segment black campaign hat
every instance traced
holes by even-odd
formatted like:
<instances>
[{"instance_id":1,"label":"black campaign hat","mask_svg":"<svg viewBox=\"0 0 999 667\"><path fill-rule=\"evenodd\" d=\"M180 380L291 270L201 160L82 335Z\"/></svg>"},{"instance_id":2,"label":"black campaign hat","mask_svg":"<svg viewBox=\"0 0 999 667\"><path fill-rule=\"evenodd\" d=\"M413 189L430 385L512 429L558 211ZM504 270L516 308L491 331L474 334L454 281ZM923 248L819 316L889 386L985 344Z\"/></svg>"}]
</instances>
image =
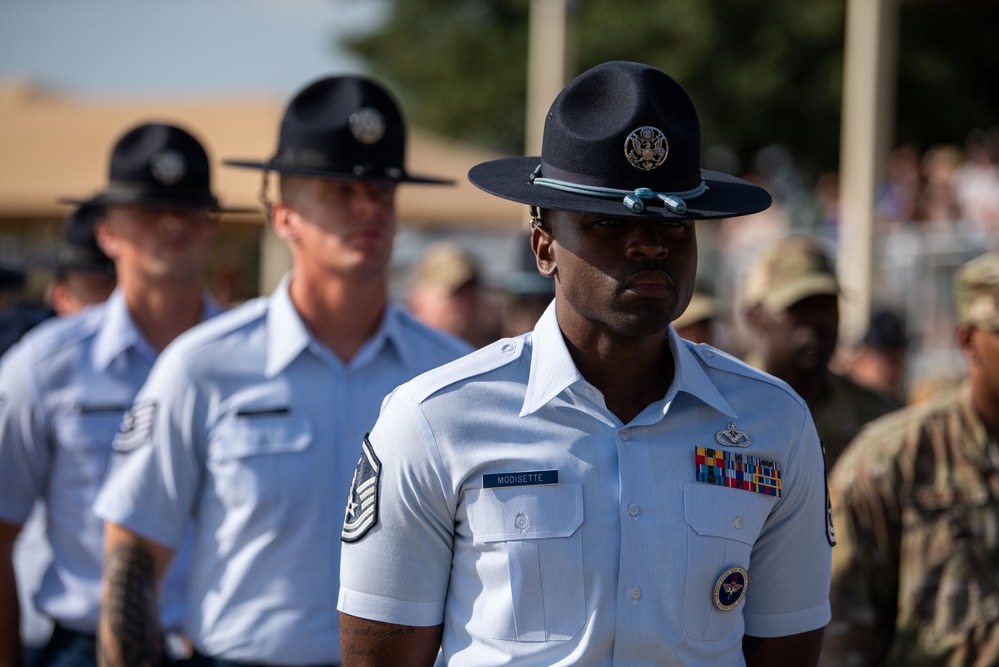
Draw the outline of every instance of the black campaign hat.
<instances>
[{"instance_id":1,"label":"black campaign hat","mask_svg":"<svg viewBox=\"0 0 999 667\"><path fill-rule=\"evenodd\" d=\"M286 173L337 179L434 184L453 184L451 180L411 175L405 169L406 128L400 109L386 90L374 81L365 77L352 75L326 77L313 82L296 94L289 103L281 123L278 149L269 161L223 160L226 165Z\"/></svg>"},{"instance_id":2,"label":"black campaign hat","mask_svg":"<svg viewBox=\"0 0 999 667\"><path fill-rule=\"evenodd\" d=\"M113 147L110 160L108 184L105 190L91 200L63 198L64 203L82 204L89 201L100 206L123 204L185 208L206 208L222 210L217 199L211 192L209 160L204 148L190 133L174 125L152 123L140 125L126 132Z\"/></svg>"},{"instance_id":3,"label":"black campaign hat","mask_svg":"<svg viewBox=\"0 0 999 667\"><path fill-rule=\"evenodd\" d=\"M604 63L581 74L561 91L551 106L545 122L541 157L500 158L471 168L467 178L483 191L506 199L543 208L628 218L706 219L746 215L767 209L773 201L765 189L732 176L700 168L700 125L692 100L678 83L659 69L639 63L617 61Z\"/></svg>"},{"instance_id":4,"label":"black campaign hat","mask_svg":"<svg viewBox=\"0 0 999 667\"><path fill-rule=\"evenodd\" d=\"M75 207L63 220L62 239L53 256L43 259L40 263L59 271L77 271L81 272L115 274L114 263L102 250L96 240L95 231L97 223L103 212L103 208L94 198Z\"/></svg>"}]
</instances>

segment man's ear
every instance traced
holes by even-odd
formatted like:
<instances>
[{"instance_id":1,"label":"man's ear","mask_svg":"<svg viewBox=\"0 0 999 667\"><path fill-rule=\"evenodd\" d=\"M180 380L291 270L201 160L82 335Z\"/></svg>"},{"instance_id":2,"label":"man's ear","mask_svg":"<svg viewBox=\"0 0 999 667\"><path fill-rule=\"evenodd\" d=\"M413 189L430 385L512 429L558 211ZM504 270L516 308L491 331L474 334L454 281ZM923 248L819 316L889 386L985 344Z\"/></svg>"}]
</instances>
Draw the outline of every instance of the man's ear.
<instances>
[{"instance_id":1,"label":"man's ear","mask_svg":"<svg viewBox=\"0 0 999 667\"><path fill-rule=\"evenodd\" d=\"M95 230L95 238L100 248L110 259L115 260L119 257L117 238L105 220L101 219L96 223Z\"/></svg>"},{"instance_id":2,"label":"man's ear","mask_svg":"<svg viewBox=\"0 0 999 667\"><path fill-rule=\"evenodd\" d=\"M962 354L970 365L978 361L978 354L974 344L974 333L975 327L966 323L962 323L957 326L955 330L955 341Z\"/></svg>"},{"instance_id":3,"label":"man's ear","mask_svg":"<svg viewBox=\"0 0 999 667\"><path fill-rule=\"evenodd\" d=\"M536 225L532 230L532 246L536 259L538 269L541 275L551 278L555 276L557 272L557 268L554 255L553 248L555 241L549 232Z\"/></svg>"},{"instance_id":4,"label":"man's ear","mask_svg":"<svg viewBox=\"0 0 999 667\"><path fill-rule=\"evenodd\" d=\"M271 210L271 221L275 234L281 239L290 244L297 241L297 231L293 219L292 219L296 212L286 204L279 202L272 205Z\"/></svg>"}]
</instances>

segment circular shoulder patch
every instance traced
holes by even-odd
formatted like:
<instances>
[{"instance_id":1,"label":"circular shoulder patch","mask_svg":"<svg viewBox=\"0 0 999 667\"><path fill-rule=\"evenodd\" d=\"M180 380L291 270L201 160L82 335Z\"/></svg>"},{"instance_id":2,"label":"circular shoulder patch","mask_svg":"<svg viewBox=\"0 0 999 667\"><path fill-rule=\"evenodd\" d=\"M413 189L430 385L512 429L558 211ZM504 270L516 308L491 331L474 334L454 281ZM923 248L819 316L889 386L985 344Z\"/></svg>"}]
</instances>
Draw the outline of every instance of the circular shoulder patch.
<instances>
[{"instance_id":1,"label":"circular shoulder patch","mask_svg":"<svg viewBox=\"0 0 999 667\"><path fill-rule=\"evenodd\" d=\"M747 570L739 566L733 566L724 571L719 577L714 587L713 600L716 607L723 611L731 610L741 602L745 595L748 588L748 575Z\"/></svg>"}]
</instances>

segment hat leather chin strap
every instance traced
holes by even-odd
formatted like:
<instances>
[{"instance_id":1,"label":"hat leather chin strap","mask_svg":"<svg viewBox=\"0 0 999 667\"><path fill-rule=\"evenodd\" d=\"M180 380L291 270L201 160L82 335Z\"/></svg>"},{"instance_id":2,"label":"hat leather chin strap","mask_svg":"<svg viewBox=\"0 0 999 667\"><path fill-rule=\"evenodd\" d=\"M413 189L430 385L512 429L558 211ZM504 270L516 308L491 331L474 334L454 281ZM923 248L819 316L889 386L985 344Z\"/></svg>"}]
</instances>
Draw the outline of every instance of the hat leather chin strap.
<instances>
[{"instance_id":1,"label":"hat leather chin strap","mask_svg":"<svg viewBox=\"0 0 999 667\"><path fill-rule=\"evenodd\" d=\"M697 187L681 192L660 193L644 187L628 190L605 187L583 185L561 180L543 177L539 176L541 168L540 163L530 177L531 184L550 188L581 195L605 198L614 198L621 197L623 205L629 210L635 213L643 211L645 207L644 200L660 199L668 210L676 214L684 214L687 209L684 199L693 199L698 197L708 190L706 182L702 179Z\"/></svg>"}]
</instances>

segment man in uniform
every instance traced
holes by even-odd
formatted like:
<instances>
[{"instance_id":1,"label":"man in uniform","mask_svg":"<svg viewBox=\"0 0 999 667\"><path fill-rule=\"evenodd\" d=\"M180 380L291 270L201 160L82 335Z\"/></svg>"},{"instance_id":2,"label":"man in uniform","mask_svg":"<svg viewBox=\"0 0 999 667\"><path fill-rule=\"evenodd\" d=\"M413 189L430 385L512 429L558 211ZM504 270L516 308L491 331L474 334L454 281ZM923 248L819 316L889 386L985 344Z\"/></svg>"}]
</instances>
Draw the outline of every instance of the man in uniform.
<instances>
[{"instance_id":1,"label":"man in uniform","mask_svg":"<svg viewBox=\"0 0 999 667\"><path fill-rule=\"evenodd\" d=\"M755 347L750 360L761 369L787 382L808 404L830 468L848 443L866 423L902 406L896 402L831 371L828 367L837 347L839 323L839 289L831 262L816 238L802 235L794 235L780 239L765 249L751 268L746 280L744 293L745 315Z\"/></svg>"},{"instance_id":2,"label":"man in uniform","mask_svg":"<svg viewBox=\"0 0 999 667\"><path fill-rule=\"evenodd\" d=\"M5 356L0 371L0 650L7 652L0 663L14 665L20 662L17 628L19 614L10 560L11 546L37 497L45 501L47 534L54 558L35 597L36 607L55 622L53 634L41 657L42 665L95 665L104 525L91 509L110 456L112 441L128 407L144 381L158 353L180 333L219 311L203 292L203 275L217 231L212 212L220 208L210 189L209 160L199 141L182 129L166 124L143 124L125 133L112 150L108 186L94 202L106 211L96 227L99 245L114 262L119 286L107 301L75 316L54 319L36 328ZM165 629L178 627L183 606L179 585L171 576L163 590L162 618Z\"/></svg>"},{"instance_id":3,"label":"man in uniform","mask_svg":"<svg viewBox=\"0 0 999 667\"><path fill-rule=\"evenodd\" d=\"M134 428L118 434L114 466L95 507L108 524L101 638L108 665L133 666L155 657L156 618L148 603L191 515L195 536L186 628L203 665L329 665L339 662L336 596L338 588L339 528L356 458L356 443L375 420L383 397L399 384L472 350L466 343L421 324L388 301L388 268L397 224L395 196L397 183L447 183L409 174L404 167L405 126L397 105L380 85L362 76L325 77L305 87L291 101L283 118L277 154L267 162L228 162L280 174L280 200L269 209L275 232L290 247L293 267L272 296L249 302L177 342L157 364L132 409Z\"/></svg>"},{"instance_id":4,"label":"man in uniform","mask_svg":"<svg viewBox=\"0 0 999 667\"><path fill-rule=\"evenodd\" d=\"M109 297L115 286L114 264L100 248L95 233L102 208L91 202L86 202L72 208L63 221L61 242L52 256L39 259L37 263L56 272L55 278L49 289L49 298L52 315L64 316L73 315L88 306L103 302ZM52 623L36 610L32 598L42 580L51 560L51 551L45 534L44 503L38 502L22 526L15 544L13 556L14 571L18 588L25 665L32 666L51 635Z\"/></svg>"},{"instance_id":5,"label":"man in uniform","mask_svg":"<svg viewBox=\"0 0 999 667\"><path fill-rule=\"evenodd\" d=\"M833 613L823 665L944 667L996 665L999 660L999 501L995 492L999 464L999 253L992 252L968 262L955 273L954 290L958 323L955 338L968 366L967 380L962 386L872 422L849 446L829 477L838 542L834 551L831 596Z\"/></svg>"},{"instance_id":6,"label":"man in uniform","mask_svg":"<svg viewBox=\"0 0 999 667\"><path fill-rule=\"evenodd\" d=\"M547 116L541 157L510 158L478 165L468 173L472 183L492 194L532 206L532 243L540 273L555 278L556 297L531 334L504 340L404 385L387 398L377 423L363 444L344 522L340 596L341 644L345 665L432 665L468 665L814 665L828 618L829 553L821 448L804 402L785 385L707 346L681 341L669 323L683 311L693 292L697 255L693 220L750 214L769 207L770 195L748 182L699 168L700 126L691 100L679 85L660 70L636 63L610 62L581 74L558 95Z\"/></svg>"}]
</instances>

